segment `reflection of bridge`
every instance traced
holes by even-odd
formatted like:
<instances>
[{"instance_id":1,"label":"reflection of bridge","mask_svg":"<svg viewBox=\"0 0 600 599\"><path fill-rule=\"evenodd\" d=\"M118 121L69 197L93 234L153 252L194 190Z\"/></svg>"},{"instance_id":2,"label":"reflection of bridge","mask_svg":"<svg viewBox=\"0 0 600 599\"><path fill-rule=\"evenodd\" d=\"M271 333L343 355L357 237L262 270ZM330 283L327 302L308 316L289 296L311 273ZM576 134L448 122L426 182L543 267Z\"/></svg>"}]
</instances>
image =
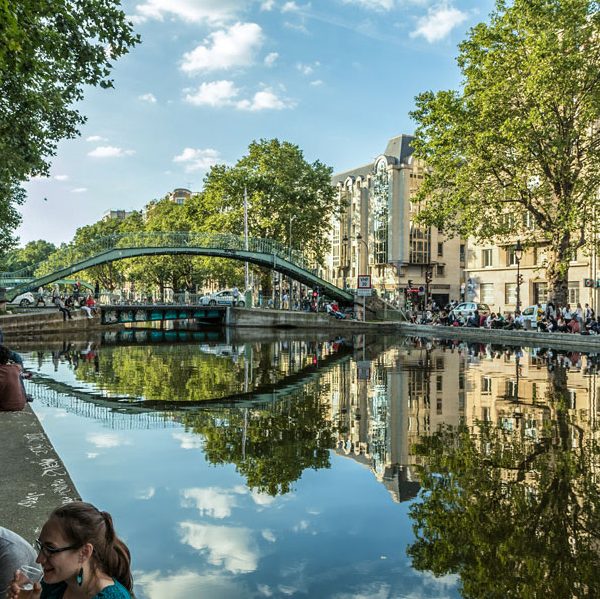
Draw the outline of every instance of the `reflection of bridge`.
<instances>
[{"instance_id":1,"label":"reflection of bridge","mask_svg":"<svg viewBox=\"0 0 600 599\"><path fill-rule=\"evenodd\" d=\"M68 246L59 250L42 263L17 272L0 272L0 285L6 285L11 281L24 280L31 277L27 282L20 283L5 293L9 301L24 291L34 290L89 268L118 260L143 256L173 255L208 256L238 260L274 270L312 288L319 287L325 295L343 302L353 302L353 295L318 276L318 265L298 251L289 248L276 241L265 239L250 239L228 234L183 232L179 233L144 232L113 235L95 240L85 247Z\"/></svg>"},{"instance_id":2,"label":"reflection of bridge","mask_svg":"<svg viewBox=\"0 0 600 599\"><path fill-rule=\"evenodd\" d=\"M199 409L215 409L237 407L258 407L266 409L274 403L299 391L307 384L316 378L321 377L330 367L352 359L352 349L348 346L335 353L320 360L319 365L308 365L272 384L265 384L249 391L223 397L196 401L141 400L135 397L123 396L111 396L102 390L77 388L67 383L34 373L32 379L27 382L27 391L34 397L49 405L62 408L85 417L101 420L113 428L152 428L169 426L171 422L177 420L175 413L180 410ZM130 417L133 422L129 425L123 421Z\"/></svg>"}]
</instances>

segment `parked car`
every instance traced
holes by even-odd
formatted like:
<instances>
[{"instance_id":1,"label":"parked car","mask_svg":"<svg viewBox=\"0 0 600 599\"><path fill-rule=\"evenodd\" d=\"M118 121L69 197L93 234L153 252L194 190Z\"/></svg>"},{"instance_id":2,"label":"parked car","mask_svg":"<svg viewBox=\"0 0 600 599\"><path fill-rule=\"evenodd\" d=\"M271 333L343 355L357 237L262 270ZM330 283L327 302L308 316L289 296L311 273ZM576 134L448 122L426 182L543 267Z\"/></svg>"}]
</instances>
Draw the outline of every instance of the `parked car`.
<instances>
[{"instance_id":1,"label":"parked car","mask_svg":"<svg viewBox=\"0 0 600 599\"><path fill-rule=\"evenodd\" d=\"M21 307L27 307L36 305L36 300L32 292L26 292L16 296L13 300L9 302L9 305L17 305Z\"/></svg>"},{"instance_id":2,"label":"parked car","mask_svg":"<svg viewBox=\"0 0 600 599\"><path fill-rule=\"evenodd\" d=\"M477 310L481 314L490 314L490 308L488 304L472 302L462 302L455 306L451 311L455 316L462 316L467 317L473 313Z\"/></svg>"},{"instance_id":3,"label":"parked car","mask_svg":"<svg viewBox=\"0 0 600 599\"><path fill-rule=\"evenodd\" d=\"M245 303L240 293L237 302L234 302L233 290L224 290L211 294L202 296L200 299L200 304L203 305L215 306L217 305L234 306L244 307Z\"/></svg>"}]
</instances>

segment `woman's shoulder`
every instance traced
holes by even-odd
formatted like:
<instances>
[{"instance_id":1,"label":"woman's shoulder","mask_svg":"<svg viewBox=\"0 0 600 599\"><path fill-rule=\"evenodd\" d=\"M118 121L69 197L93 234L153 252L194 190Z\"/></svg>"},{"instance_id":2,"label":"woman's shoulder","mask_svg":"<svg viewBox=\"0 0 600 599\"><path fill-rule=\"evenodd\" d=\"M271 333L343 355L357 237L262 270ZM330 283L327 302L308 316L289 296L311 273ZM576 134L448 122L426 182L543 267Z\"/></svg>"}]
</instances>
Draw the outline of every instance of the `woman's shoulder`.
<instances>
[{"instance_id":1,"label":"woman's shoulder","mask_svg":"<svg viewBox=\"0 0 600 599\"><path fill-rule=\"evenodd\" d=\"M113 585L108 586L104 588L101 592L96 595L93 599L131 599L131 595L124 586L115 580Z\"/></svg>"},{"instance_id":2,"label":"woman's shoulder","mask_svg":"<svg viewBox=\"0 0 600 599\"><path fill-rule=\"evenodd\" d=\"M61 582L53 584L49 584L42 581L42 590L41 599L61 599L63 595L66 588L66 582Z\"/></svg>"}]
</instances>

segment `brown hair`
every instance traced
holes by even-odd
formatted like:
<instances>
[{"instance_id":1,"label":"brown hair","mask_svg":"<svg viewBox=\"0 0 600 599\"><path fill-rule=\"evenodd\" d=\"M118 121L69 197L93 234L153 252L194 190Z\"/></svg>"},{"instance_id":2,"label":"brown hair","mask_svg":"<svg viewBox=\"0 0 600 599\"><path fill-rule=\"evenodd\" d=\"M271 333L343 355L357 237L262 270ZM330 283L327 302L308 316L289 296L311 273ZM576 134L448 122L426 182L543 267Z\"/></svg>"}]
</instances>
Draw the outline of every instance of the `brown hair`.
<instances>
[{"instance_id":1,"label":"brown hair","mask_svg":"<svg viewBox=\"0 0 600 599\"><path fill-rule=\"evenodd\" d=\"M124 542L116 536L111 515L107 512L99 510L91 504L83 502L71 502L55 509L49 517L59 519L64 533L71 543L78 546L82 546L87 543L91 543L94 548L91 561L93 570L99 570L118 581L133 595L133 580L130 568L130 552Z\"/></svg>"}]
</instances>

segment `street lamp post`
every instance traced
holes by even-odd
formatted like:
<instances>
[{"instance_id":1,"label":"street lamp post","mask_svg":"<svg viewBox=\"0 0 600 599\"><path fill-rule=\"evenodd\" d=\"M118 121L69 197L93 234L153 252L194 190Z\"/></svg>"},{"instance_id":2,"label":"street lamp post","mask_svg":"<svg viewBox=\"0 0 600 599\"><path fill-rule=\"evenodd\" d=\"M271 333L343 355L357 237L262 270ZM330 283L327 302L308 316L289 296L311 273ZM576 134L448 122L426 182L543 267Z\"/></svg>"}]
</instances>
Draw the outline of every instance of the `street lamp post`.
<instances>
[{"instance_id":1,"label":"street lamp post","mask_svg":"<svg viewBox=\"0 0 600 599\"><path fill-rule=\"evenodd\" d=\"M523 248L521 243L519 238L514 248L514 254L517 267L516 297L516 312L519 312L521 303L520 298L520 287L522 283L522 277L520 273L520 265L523 254Z\"/></svg>"},{"instance_id":2,"label":"street lamp post","mask_svg":"<svg viewBox=\"0 0 600 599\"><path fill-rule=\"evenodd\" d=\"M292 262L292 224L295 219L297 215L293 214L295 215L290 215L289 220L289 234L288 238L289 244L289 261ZM291 276L288 276L288 310L292 310L292 281Z\"/></svg>"},{"instance_id":3,"label":"street lamp post","mask_svg":"<svg viewBox=\"0 0 600 599\"><path fill-rule=\"evenodd\" d=\"M369 266L368 262L369 260L368 251L368 247L367 242L363 239L361 234L359 232L356 236L356 240L360 243L363 243L365 246L365 250L366 266L367 272L364 274L369 274ZM363 296L363 321L367 320L366 319L366 296ZM359 249L359 270L360 268L360 247Z\"/></svg>"},{"instance_id":4,"label":"street lamp post","mask_svg":"<svg viewBox=\"0 0 600 599\"><path fill-rule=\"evenodd\" d=\"M343 289L346 290L347 288L347 275L349 268L349 263L348 246L349 238L345 234L342 240L342 267L343 285Z\"/></svg>"}]
</instances>

